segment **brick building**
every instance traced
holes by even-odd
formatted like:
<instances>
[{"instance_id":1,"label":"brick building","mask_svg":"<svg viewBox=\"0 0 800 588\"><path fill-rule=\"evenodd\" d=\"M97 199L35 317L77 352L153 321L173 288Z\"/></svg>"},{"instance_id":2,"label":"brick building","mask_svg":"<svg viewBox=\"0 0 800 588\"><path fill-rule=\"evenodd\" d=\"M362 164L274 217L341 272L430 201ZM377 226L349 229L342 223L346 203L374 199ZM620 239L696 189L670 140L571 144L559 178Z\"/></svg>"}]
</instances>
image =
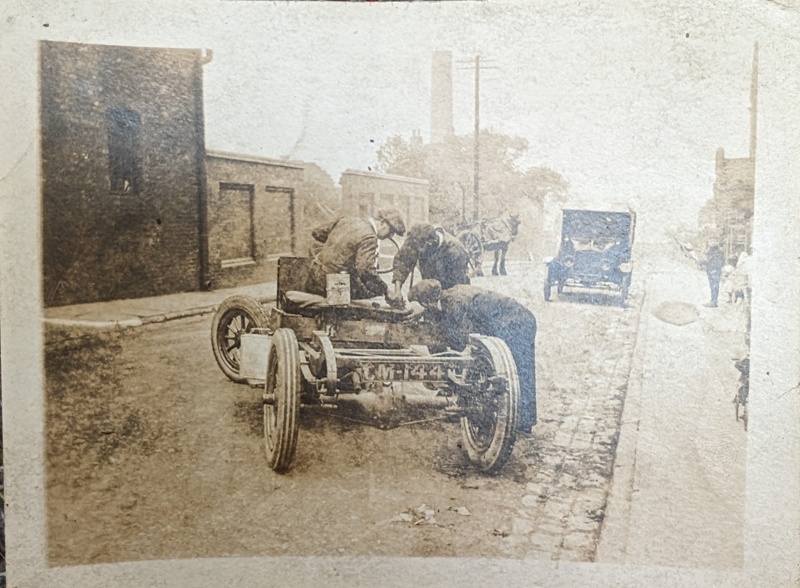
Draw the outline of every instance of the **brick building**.
<instances>
[{"instance_id":1,"label":"brick building","mask_svg":"<svg viewBox=\"0 0 800 588\"><path fill-rule=\"evenodd\" d=\"M209 283L207 248L207 216L204 159L203 69L211 54L198 50L89 45L46 41L40 44L40 107L44 299L47 306L145 296L203 288Z\"/></svg>"},{"instance_id":2,"label":"brick building","mask_svg":"<svg viewBox=\"0 0 800 588\"><path fill-rule=\"evenodd\" d=\"M378 208L390 206L396 207L403 215L408 227L415 223L429 221L429 181L402 176L352 170L346 170L342 175L340 181L342 193L342 213L364 218L374 215Z\"/></svg>"},{"instance_id":3,"label":"brick building","mask_svg":"<svg viewBox=\"0 0 800 588\"><path fill-rule=\"evenodd\" d=\"M752 240L752 222L754 210L755 182L755 159L751 157L743 158L725 158L724 148L719 147L716 153L716 176L713 188L713 196L701 210L699 216L700 227L710 227L706 230L711 232L713 237L720 240L728 256L733 256L739 251L749 248Z\"/></svg>"},{"instance_id":4,"label":"brick building","mask_svg":"<svg viewBox=\"0 0 800 588\"><path fill-rule=\"evenodd\" d=\"M722 147L717 148L715 163L715 179L712 197L699 212L698 219L701 230L700 239L706 241L711 238L720 241L728 257L733 257L743 250L749 249L752 243L755 185L757 135L758 77L758 43L754 43L750 93L750 135L749 156L742 158L727 158Z\"/></svg>"},{"instance_id":5,"label":"brick building","mask_svg":"<svg viewBox=\"0 0 800 588\"><path fill-rule=\"evenodd\" d=\"M279 255L293 255L300 250L297 240L298 228L306 225L302 216L303 207L299 201L304 175L304 167L302 163L212 151L208 151L206 158L209 218L208 248L209 254L209 276L212 288L222 288L274 279Z\"/></svg>"}]
</instances>

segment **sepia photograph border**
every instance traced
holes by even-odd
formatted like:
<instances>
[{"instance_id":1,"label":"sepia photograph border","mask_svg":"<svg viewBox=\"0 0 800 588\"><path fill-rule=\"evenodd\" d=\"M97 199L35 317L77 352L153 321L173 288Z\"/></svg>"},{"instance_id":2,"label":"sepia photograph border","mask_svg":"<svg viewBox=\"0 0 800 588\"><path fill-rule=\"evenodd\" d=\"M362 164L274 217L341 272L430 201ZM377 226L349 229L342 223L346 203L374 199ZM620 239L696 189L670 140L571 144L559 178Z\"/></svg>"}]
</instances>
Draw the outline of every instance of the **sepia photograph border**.
<instances>
[{"instance_id":1,"label":"sepia photograph border","mask_svg":"<svg viewBox=\"0 0 800 588\"><path fill-rule=\"evenodd\" d=\"M762 84L753 240L754 261L751 344L750 424L748 429L744 568L727 570L476 558L302 557L222 558L130 562L49 569L46 562L42 291L38 47L39 40L150 46L197 46L196 29L211 22L224 22L227 16L295 19L304 26L324 26L326 11L372 12L376 17L395 10L421 18L453 18L478 11L489 23L494 12L522 5L506 2L410 3L406 4L221 2L199 0L191 2L114 1L101 3L76 0L67 2L43 1L8 6L0 18L0 77L4 87L0 101L0 322L2 329L2 376L7 560L9 586L23 588L45 586L250 586L280 584L296 586L412 585L671 586L786 586L800 583L800 302L800 205L800 11L771 1L733 1L728 6L759 35ZM771 89L780 86L798 99L780 104ZM669 3L662 10L679 10L680 3ZM565 10L577 2L561 2ZM526 3L530 9L545 2ZM585 26L595 26L590 16Z\"/></svg>"}]
</instances>

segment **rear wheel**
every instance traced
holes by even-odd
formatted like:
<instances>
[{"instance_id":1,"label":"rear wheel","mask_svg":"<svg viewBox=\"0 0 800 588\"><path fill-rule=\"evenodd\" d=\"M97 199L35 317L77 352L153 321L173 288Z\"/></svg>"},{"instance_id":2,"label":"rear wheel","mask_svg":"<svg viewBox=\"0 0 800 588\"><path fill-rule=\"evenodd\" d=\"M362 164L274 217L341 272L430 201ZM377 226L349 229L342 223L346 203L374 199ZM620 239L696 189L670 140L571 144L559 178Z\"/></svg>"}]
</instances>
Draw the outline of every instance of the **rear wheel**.
<instances>
[{"instance_id":1,"label":"rear wheel","mask_svg":"<svg viewBox=\"0 0 800 588\"><path fill-rule=\"evenodd\" d=\"M275 331L269 353L265 386L265 401L263 409L264 431L267 460L272 469L280 473L288 471L294 458L299 430L300 386L300 362L299 349L295 334L290 329L280 328Z\"/></svg>"},{"instance_id":2,"label":"rear wheel","mask_svg":"<svg viewBox=\"0 0 800 588\"><path fill-rule=\"evenodd\" d=\"M240 377L241 347L241 335L249 332L256 328L266 328L268 324L268 314L258 301L251 297L242 295L237 295L225 299L215 313L212 323L211 335L212 349L216 360L220 368L227 377L237 383L245 383L247 379Z\"/></svg>"},{"instance_id":3,"label":"rear wheel","mask_svg":"<svg viewBox=\"0 0 800 588\"><path fill-rule=\"evenodd\" d=\"M515 363L507 345L499 338L472 335L471 348L476 360L468 376L474 387L468 394L466 414L461 420L464 447L472 464L485 473L494 473L505 464L512 452L516 438L516 431L519 418L520 386Z\"/></svg>"},{"instance_id":4,"label":"rear wheel","mask_svg":"<svg viewBox=\"0 0 800 588\"><path fill-rule=\"evenodd\" d=\"M629 296L630 278L626 276L621 283L620 294L620 305L625 306Z\"/></svg>"}]
</instances>

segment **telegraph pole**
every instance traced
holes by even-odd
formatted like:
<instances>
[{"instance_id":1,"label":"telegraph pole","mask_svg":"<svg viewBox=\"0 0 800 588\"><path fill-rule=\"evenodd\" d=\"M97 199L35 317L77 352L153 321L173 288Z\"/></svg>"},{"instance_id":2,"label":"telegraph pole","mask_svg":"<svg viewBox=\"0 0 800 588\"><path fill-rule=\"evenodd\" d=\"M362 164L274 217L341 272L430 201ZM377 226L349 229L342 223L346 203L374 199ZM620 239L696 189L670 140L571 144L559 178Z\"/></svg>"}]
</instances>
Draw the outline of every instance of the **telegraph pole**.
<instances>
[{"instance_id":1,"label":"telegraph pole","mask_svg":"<svg viewBox=\"0 0 800 588\"><path fill-rule=\"evenodd\" d=\"M757 140L757 113L758 91L758 56L759 46L757 41L754 45L751 85L750 99L751 103L750 110L750 151L749 156L751 160L755 161Z\"/></svg>"},{"instance_id":2,"label":"telegraph pole","mask_svg":"<svg viewBox=\"0 0 800 588\"><path fill-rule=\"evenodd\" d=\"M480 219L480 206L479 193L480 167L479 162L480 146L480 71L481 67L480 60L480 55L476 55L475 60L475 95L474 99L475 103L474 126L474 185L473 220L477 223Z\"/></svg>"},{"instance_id":3,"label":"telegraph pole","mask_svg":"<svg viewBox=\"0 0 800 588\"><path fill-rule=\"evenodd\" d=\"M475 73L474 108L474 167L473 190L473 221L477 222L481 219L480 206L480 75L481 69L497 69L492 67L488 67L482 63L480 55L476 55L474 59L474 67L465 69L474 69Z\"/></svg>"}]
</instances>

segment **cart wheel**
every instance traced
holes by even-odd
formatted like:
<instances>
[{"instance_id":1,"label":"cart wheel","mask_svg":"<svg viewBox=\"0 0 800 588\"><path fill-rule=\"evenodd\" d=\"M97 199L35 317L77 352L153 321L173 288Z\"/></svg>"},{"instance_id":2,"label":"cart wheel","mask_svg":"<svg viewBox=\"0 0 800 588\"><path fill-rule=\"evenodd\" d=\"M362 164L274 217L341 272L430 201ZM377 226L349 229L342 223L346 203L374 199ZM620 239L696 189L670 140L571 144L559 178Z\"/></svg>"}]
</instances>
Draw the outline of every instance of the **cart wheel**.
<instances>
[{"instance_id":1,"label":"cart wheel","mask_svg":"<svg viewBox=\"0 0 800 588\"><path fill-rule=\"evenodd\" d=\"M267 459L271 468L277 472L283 473L288 470L294 458L299 428L300 386L300 365L299 348L295 334L291 329L280 328L275 331L269 353L265 386L265 393L274 399L270 404L265 403L263 409L265 443Z\"/></svg>"},{"instance_id":2,"label":"cart wheel","mask_svg":"<svg viewBox=\"0 0 800 588\"><path fill-rule=\"evenodd\" d=\"M242 295L237 295L225 299L216 312L212 322L211 339L214 356L220 368L227 377L237 383L245 383L247 379L240 377L241 343L241 335L251 331L255 328L266 328L268 324L268 317L267 313L258 301L251 297Z\"/></svg>"},{"instance_id":3,"label":"cart wheel","mask_svg":"<svg viewBox=\"0 0 800 588\"><path fill-rule=\"evenodd\" d=\"M468 254L470 269L473 274L480 276L482 275L482 266L483 246L480 236L471 231L464 231L457 236L459 240L465 248Z\"/></svg>"},{"instance_id":4,"label":"cart wheel","mask_svg":"<svg viewBox=\"0 0 800 588\"><path fill-rule=\"evenodd\" d=\"M621 306L625 306L629 295L630 278L623 278L620 291L620 302Z\"/></svg>"},{"instance_id":5,"label":"cart wheel","mask_svg":"<svg viewBox=\"0 0 800 588\"><path fill-rule=\"evenodd\" d=\"M515 363L507 345L498 338L472 335L471 347L476 358L476 364L468 377L475 382L476 388L470 396L467 408L468 414L461 419L464 446L470 460L477 468L486 473L493 473L503 466L510 456L514 446L519 415L520 386Z\"/></svg>"}]
</instances>

